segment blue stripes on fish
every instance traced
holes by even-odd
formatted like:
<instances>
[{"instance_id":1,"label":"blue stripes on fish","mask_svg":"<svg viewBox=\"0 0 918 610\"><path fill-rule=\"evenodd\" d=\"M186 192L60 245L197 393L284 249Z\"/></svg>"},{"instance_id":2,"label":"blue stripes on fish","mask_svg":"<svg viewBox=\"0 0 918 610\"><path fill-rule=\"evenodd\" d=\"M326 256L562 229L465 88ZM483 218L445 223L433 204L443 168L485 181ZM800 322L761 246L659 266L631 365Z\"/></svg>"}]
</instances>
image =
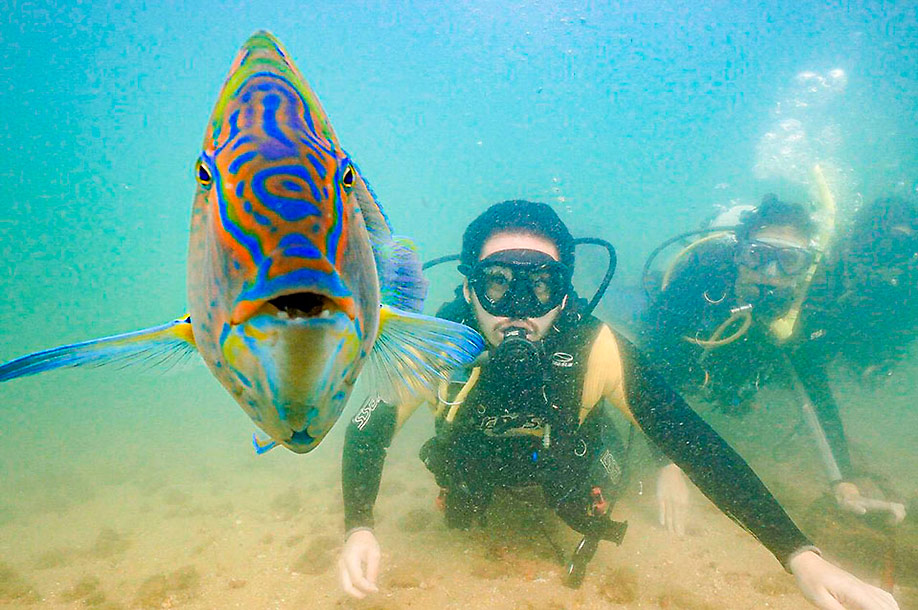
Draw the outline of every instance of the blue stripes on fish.
<instances>
[{"instance_id":1,"label":"blue stripes on fish","mask_svg":"<svg viewBox=\"0 0 918 610\"><path fill-rule=\"evenodd\" d=\"M278 126L277 117L277 111L281 103L280 95L266 95L263 101L263 128L268 137L287 147L291 150L295 150L294 144ZM282 89L277 87L276 85L265 83L260 84L258 88L265 91L277 91L288 96L288 103L293 103L290 94L289 83L284 82L288 88ZM292 117L297 116L291 113L287 115ZM291 125L292 126L296 132L296 125Z\"/></svg>"},{"instance_id":2,"label":"blue stripes on fish","mask_svg":"<svg viewBox=\"0 0 918 610\"><path fill-rule=\"evenodd\" d=\"M352 293L336 273L329 273L312 269L299 269L283 275L269 279L270 267L270 261L266 261L258 270L258 276L254 284L243 291L238 297L239 301L254 301L262 299L269 295L275 295L283 293L286 289L294 289L301 291L311 288L322 294L326 294L333 298L344 298L351 297Z\"/></svg>"},{"instance_id":3,"label":"blue stripes on fish","mask_svg":"<svg viewBox=\"0 0 918 610\"><path fill-rule=\"evenodd\" d=\"M228 166L228 172L233 175L237 174L244 165L258 156L258 152L254 151L250 151L237 155Z\"/></svg>"},{"instance_id":4,"label":"blue stripes on fish","mask_svg":"<svg viewBox=\"0 0 918 610\"><path fill-rule=\"evenodd\" d=\"M321 210L315 205L306 201L300 197L288 197L270 190L268 181L279 176L283 179L297 179L308 186L316 201L321 201L320 193L308 171L303 166L293 164L281 166L269 167L256 173L252 179L252 190L255 196L265 207L274 212L284 221L295 222L310 216L321 216Z\"/></svg>"},{"instance_id":5,"label":"blue stripes on fish","mask_svg":"<svg viewBox=\"0 0 918 610\"><path fill-rule=\"evenodd\" d=\"M307 155L307 161L312 165L319 177L319 178L324 180L327 175L327 171L325 167L317 157L313 155Z\"/></svg>"},{"instance_id":6,"label":"blue stripes on fish","mask_svg":"<svg viewBox=\"0 0 918 610\"><path fill-rule=\"evenodd\" d=\"M215 177L216 183L216 194L218 206L220 223L223 229L249 253L255 265L260 264L264 257L262 253L258 237L250 234L240 227L230 213L230 207L223 192L222 185L222 176L218 172Z\"/></svg>"}]
</instances>

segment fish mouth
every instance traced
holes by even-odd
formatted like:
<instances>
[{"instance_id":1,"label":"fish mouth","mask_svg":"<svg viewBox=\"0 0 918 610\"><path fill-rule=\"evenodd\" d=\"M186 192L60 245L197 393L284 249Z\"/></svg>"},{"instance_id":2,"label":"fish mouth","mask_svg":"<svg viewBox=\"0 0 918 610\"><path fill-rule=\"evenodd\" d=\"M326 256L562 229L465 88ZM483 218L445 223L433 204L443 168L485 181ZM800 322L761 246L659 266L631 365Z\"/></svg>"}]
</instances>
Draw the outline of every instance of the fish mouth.
<instances>
[{"instance_id":1,"label":"fish mouth","mask_svg":"<svg viewBox=\"0 0 918 610\"><path fill-rule=\"evenodd\" d=\"M340 307L330 298L321 294L309 292L298 292L277 297L269 300L257 312L275 316L280 319L327 318L337 311L341 311Z\"/></svg>"},{"instance_id":2,"label":"fish mouth","mask_svg":"<svg viewBox=\"0 0 918 610\"><path fill-rule=\"evenodd\" d=\"M268 316L280 320L301 322L305 321L331 318L339 313L350 314L346 306L337 300L318 292L303 291L284 294L265 300L245 300L239 303L232 312L231 324L236 325L242 324L257 316Z\"/></svg>"}]
</instances>

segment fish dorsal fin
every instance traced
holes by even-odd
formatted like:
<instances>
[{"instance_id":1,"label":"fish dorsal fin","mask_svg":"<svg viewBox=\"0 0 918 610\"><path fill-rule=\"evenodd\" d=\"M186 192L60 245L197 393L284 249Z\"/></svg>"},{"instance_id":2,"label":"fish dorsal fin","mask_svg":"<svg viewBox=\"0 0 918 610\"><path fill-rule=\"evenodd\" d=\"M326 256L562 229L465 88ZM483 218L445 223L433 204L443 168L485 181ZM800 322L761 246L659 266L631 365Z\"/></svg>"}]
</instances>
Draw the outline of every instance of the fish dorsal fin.
<instances>
[{"instance_id":1,"label":"fish dorsal fin","mask_svg":"<svg viewBox=\"0 0 918 610\"><path fill-rule=\"evenodd\" d=\"M351 192L362 216L371 240L374 244L378 242L389 242L392 238L392 226L368 182L354 162L350 160L358 177Z\"/></svg>"},{"instance_id":2,"label":"fish dorsal fin","mask_svg":"<svg viewBox=\"0 0 918 610\"><path fill-rule=\"evenodd\" d=\"M389 404L398 405L434 396L440 381L448 379L450 371L467 365L475 360L484 348L484 340L476 331L462 324L420 314L382 306L380 318L380 331L369 360L369 365L375 386L381 398Z\"/></svg>"},{"instance_id":3,"label":"fish dorsal fin","mask_svg":"<svg viewBox=\"0 0 918 610\"><path fill-rule=\"evenodd\" d=\"M377 266L380 286L381 304L408 312L419 313L422 309L426 297L428 285L422 274L422 265L414 244L406 238L394 237L388 244L380 245L379 257L385 259L385 264Z\"/></svg>"},{"instance_id":4,"label":"fish dorsal fin","mask_svg":"<svg viewBox=\"0 0 918 610\"><path fill-rule=\"evenodd\" d=\"M422 264L413 243L405 238L393 236L390 223L367 181L355 167L357 176L352 193L365 224L374 254L380 286L382 304L410 312L420 312L427 292L427 283L422 274Z\"/></svg>"}]
</instances>

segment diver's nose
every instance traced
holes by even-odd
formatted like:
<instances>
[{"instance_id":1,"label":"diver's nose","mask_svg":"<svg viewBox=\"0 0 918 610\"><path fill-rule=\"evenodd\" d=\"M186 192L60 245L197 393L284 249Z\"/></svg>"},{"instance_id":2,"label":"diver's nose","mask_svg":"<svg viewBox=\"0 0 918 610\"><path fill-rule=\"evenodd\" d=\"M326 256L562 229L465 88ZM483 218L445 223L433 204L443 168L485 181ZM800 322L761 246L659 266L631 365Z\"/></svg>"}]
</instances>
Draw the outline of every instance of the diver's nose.
<instances>
[{"instance_id":1,"label":"diver's nose","mask_svg":"<svg viewBox=\"0 0 918 610\"><path fill-rule=\"evenodd\" d=\"M770 261L764 268L762 272L765 276L773 278L779 275L778 269L778 265L776 261Z\"/></svg>"}]
</instances>

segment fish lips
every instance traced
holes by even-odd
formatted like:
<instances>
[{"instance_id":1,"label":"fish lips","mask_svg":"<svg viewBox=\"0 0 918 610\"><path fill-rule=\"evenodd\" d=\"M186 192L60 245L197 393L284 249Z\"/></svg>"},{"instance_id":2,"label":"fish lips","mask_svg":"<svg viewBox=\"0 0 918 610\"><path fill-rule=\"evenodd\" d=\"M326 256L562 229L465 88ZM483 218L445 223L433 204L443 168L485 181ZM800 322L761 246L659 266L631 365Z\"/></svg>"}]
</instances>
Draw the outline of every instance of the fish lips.
<instances>
[{"instance_id":1,"label":"fish lips","mask_svg":"<svg viewBox=\"0 0 918 610\"><path fill-rule=\"evenodd\" d=\"M270 316L281 322L300 323L314 319L328 318L339 312L345 314L352 322L356 317L356 308L351 297L334 296L323 291L307 290L308 291L288 290L275 295L261 298L252 298L244 294L235 303L230 316L230 324L235 326L245 323L257 316Z\"/></svg>"}]
</instances>

